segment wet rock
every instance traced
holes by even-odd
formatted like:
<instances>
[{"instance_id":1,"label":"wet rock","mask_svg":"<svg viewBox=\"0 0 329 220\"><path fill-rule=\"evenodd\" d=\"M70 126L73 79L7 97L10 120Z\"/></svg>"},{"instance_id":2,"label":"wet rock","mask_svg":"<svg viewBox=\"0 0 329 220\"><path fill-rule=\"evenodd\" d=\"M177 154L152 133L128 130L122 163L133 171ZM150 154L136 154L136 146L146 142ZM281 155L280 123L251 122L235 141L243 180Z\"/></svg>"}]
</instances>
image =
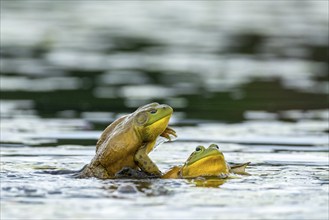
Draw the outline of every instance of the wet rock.
<instances>
[{"instance_id":1,"label":"wet rock","mask_svg":"<svg viewBox=\"0 0 329 220\"><path fill-rule=\"evenodd\" d=\"M142 171L133 169L128 167L125 167L114 175L116 176L114 177L119 178L126 178L139 179L152 178L156 178L156 176L148 174Z\"/></svg>"}]
</instances>

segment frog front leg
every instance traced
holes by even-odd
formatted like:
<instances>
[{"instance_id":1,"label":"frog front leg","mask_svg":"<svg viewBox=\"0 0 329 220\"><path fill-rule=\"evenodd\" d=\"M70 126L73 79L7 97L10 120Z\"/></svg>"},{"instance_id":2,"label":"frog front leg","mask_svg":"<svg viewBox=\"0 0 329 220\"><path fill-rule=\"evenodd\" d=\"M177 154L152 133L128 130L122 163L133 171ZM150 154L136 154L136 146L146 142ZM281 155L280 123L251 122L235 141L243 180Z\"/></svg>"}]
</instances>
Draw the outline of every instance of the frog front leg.
<instances>
[{"instance_id":1,"label":"frog front leg","mask_svg":"<svg viewBox=\"0 0 329 220\"><path fill-rule=\"evenodd\" d=\"M161 176L162 174L161 172L153 161L149 158L148 153L152 150L155 143L156 142L150 142L152 143L148 143L141 147L136 153L134 159L138 166L143 171L150 174L157 176Z\"/></svg>"},{"instance_id":2,"label":"frog front leg","mask_svg":"<svg viewBox=\"0 0 329 220\"><path fill-rule=\"evenodd\" d=\"M176 137L177 137L176 131L173 129L169 127L168 126L165 130L160 136L164 137L171 141L171 139L170 135L172 135Z\"/></svg>"}]
</instances>

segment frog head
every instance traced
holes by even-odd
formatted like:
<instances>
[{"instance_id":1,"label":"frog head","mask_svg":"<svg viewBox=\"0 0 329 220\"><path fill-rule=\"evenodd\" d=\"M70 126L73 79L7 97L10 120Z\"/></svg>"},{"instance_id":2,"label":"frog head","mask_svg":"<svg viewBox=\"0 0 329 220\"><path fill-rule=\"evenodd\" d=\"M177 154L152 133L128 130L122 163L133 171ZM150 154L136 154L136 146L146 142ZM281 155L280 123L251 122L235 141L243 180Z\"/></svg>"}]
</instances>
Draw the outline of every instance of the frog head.
<instances>
[{"instance_id":1,"label":"frog head","mask_svg":"<svg viewBox=\"0 0 329 220\"><path fill-rule=\"evenodd\" d=\"M184 178L192 178L200 176L218 176L222 174L229 174L229 167L226 162L223 153L220 151L218 146L212 143L207 149L203 146L197 146L195 150L189 157L181 169L181 176Z\"/></svg>"},{"instance_id":2,"label":"frog head","mask_svg":"<svg viewBox=\"0 0 329 220\"><path fill-rule=\"evenodd\" d=\"M143 142L153 141L161 134L164 132L168 125L171 116L173 112L173 110L169 105L163 104L154 103L150 103L137 109L132 116L134 118L133 123L134 128L140 136Z\"/></svg>"}]
</instances>

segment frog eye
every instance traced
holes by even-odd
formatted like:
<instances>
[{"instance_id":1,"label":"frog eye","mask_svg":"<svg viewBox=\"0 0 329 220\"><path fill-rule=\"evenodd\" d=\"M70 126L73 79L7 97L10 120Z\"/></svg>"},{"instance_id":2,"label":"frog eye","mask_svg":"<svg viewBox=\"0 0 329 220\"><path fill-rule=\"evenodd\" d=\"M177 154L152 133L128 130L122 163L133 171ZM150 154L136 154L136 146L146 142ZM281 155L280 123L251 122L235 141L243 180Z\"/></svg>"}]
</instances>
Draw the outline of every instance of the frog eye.
<instances>
[{"instance_id":1,"label":"frog eye","mask_svg":"<svg viewBox=\"0 0 329 220\"><path fill-rule=\"evenodd\" d=\"M214 144L212 144L208 147L210 148L214 148L219 149L218 145Z\"/></svg>"},{"instance_id":2,"label":"frog eye","mask_svg":"<svg viewBox=\"0 0 329 220\"><path fill-rule=\"evenodd\" d=\"M197 147L196 147L195 151L198 152L202 150L203 149L199 146Z\"/></svg>"},{"instance_id":3,"label":"frog eye","mask_svg":"<svg viewBox=\"0 0 329 220\"><path fill-rule=\"evenodd\" d=\"M155 114L157 111L157 109L153 109L149 112L152 114Z\"/></svg>"}]
</instances>

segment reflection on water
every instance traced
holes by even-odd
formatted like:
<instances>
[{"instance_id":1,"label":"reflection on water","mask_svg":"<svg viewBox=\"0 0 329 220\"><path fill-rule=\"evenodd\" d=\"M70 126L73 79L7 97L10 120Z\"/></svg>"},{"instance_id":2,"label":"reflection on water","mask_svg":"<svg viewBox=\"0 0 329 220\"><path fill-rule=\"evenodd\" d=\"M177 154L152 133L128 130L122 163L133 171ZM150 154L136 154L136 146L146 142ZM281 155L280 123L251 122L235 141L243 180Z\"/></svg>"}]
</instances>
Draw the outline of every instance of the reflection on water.
<instances>
[{"instance_id":1,"label":"reflection on water","mask_svg":"<svg viewBox=\"0 0 329 220\"><path fill-rule=\"evenodd\" d=\"M1 219L17 218L32 219L37 216L43 219L121 219L157 219L161 218L198 219L328 219L329 196L328 125L329 114L327 102L328 90L328 1L194 1L187 4L183 1L140 2L126 1L66 1L64 5L56 1L1 1L1 14L0 84L1 90L0 110L1 116ZM75 179L68 175L44 174L43 170L79 170L93 158L96 142L102 130L120 115L133 111L136 107L152 101L170 104L175 110L171 123L179 137L173 142L163 143L150 155L163 172L175 165L182 164L198 144L217 143L228 161L234 163L252 162L246 171L252 175L229 179L165 180L154 179L144 180L123 179L119 180Z\"/></svg>"},{"instance_id":2,"label":"reflection on water","mask_svg":"<svg viewBox=\"0 0 329 220\"><path fill-rule=\"evenodd\" d=\"M203 178L197 178L192 180L191 181L196 185L194 186L203 187L214 187L216 188L222 185L227 181L228 181L227 179L215 178L211 178L207 179Z\"/></svg>"}]
</instances>

